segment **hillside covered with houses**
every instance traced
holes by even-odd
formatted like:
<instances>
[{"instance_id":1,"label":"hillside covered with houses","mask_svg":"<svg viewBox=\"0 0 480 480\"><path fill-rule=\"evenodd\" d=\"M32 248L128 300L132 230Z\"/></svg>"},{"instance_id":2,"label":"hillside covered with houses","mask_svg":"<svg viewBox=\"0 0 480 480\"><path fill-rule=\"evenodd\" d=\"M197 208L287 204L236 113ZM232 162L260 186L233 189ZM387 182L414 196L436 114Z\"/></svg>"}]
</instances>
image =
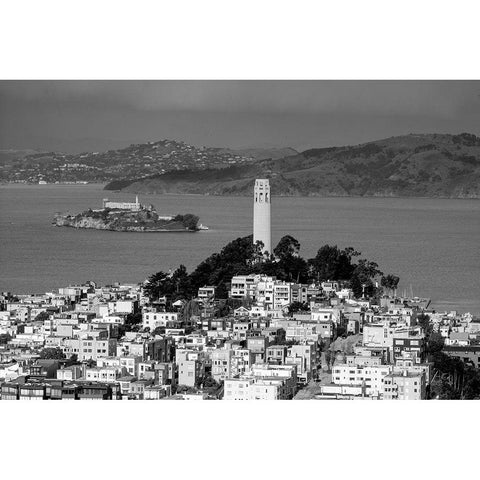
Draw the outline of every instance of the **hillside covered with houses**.
<instances>
[{"instance_id":1,"label":"hillside covered with houses","mask_svg":"<svg viewBox=\"0 0 480 480\"><path fill-rule=\"evenodd\" d=\"M428 300L397 296L398 276L382 274L375 263L364 259L353 249L340 250L333 246L322 246L315 258L303 261L292 237L282 239L271 258L259 263L250 261L259 251L247 237L233 241L190 273L182 266L172 272L157 272L140 284L115 284L102 286L90 281L81 285L70 285L42 294L20 295L4 292L0 298L0 391L2 400L90 399L109 400L246 400L343 399L382 400L480 398L480 320L471 315L435 311Z\"/></svg>"}]
</instances>

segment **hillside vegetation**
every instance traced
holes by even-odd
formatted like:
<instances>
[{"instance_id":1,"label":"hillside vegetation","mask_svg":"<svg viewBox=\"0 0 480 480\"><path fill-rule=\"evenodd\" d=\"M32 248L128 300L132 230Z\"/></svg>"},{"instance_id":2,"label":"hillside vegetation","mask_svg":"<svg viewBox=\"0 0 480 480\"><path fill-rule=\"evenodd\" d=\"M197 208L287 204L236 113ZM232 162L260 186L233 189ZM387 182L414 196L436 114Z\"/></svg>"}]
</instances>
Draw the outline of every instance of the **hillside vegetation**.
<instances>
[{"instance_id":1,"label":"hillside vegetation","mask_svg":"<svg viewBox=\"0 0 480 480\"><path fill-rule=\"evenodd\" d=\"M192 193L226 195L251 195L255 178L269 178L274 195L325 196L411 196L469 198L480 198L480 137L465 133L458 135L434 134L398 136L354 146L312 149L278 159L258 160L253 163L218 169L172 171L164 174L145 177L140 179L128 178L108 184L106 189L143 193Z\"/></svg>"}]
</instances>

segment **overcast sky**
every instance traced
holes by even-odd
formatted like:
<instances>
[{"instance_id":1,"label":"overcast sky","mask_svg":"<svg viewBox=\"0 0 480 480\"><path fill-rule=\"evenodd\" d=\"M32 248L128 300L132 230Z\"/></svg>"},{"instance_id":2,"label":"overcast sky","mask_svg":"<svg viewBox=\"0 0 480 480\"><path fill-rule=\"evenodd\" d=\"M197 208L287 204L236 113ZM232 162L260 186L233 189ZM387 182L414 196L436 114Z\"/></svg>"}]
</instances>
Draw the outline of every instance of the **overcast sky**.
<instances>
[{"instance_id":1,"label":"overcast sky","mask_svg":"<svg viewBox=\"0 0 480 480\"><path fill-rule=\"evenodd\" d=\"M75 152L116 148L134 143L164 139L184 140L195 145L240 147L253 146L289 146L301 150L306 148L353 144L409 133L452 133L469 132L480 136L480 81L0 81L0 148L32 148Z\"/></svg>"}]
</instances>

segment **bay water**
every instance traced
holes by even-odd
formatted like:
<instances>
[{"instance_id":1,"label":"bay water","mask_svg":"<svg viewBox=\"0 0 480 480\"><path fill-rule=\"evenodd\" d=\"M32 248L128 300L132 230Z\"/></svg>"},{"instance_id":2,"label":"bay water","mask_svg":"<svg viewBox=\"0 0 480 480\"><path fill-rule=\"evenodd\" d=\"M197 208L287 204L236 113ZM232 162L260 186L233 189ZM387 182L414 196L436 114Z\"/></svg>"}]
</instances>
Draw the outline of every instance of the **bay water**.
<instances>
[{"instance_id":1,"label":"bay water","mask_svg":"<svg viewBox=\"0 0 480 480\"><path fill-rule=\"evenodd\" d=\"M63 286L91 280L104 284L115 282L140 282L156 271L174 269L182 262L190 272L197 264L235 238L252 234L253 198L192 195L156 195L140 196L140 203L153 204L160 214L195 213L209 230L192 233L143 233L84 230L52 226L54 212L78 213L88 208L100 208L104 197L121 201L134 201L134 195L103 190L103 185L0 185L0 290L16 293L41 293ZM272 245L276 244L283 235L289 234L300 240L302 257L311 258L324 243L342 247L353 246L367 258L376 261L384 272L399 275L401 279L399 290L431 298L433 308L480 314L480 201L461 199L393 198L358 198L272 197Z\"/></svg>"}]
</instances>

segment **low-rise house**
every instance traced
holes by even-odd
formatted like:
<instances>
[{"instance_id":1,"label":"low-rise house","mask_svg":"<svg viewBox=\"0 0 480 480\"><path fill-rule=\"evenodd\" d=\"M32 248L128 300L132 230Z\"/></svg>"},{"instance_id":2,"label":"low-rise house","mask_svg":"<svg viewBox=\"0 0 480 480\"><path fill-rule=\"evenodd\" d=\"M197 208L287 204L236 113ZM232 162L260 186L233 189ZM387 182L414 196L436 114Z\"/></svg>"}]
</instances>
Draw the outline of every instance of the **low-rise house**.
<instances>
[{"instance_id":1,"label":"low-rise house","mask_svg":"<svg viewBox=\"0 0 480 480\"><path fill-rule=\"evenodd\" d=\"M159 400L168 397L172 396L172 389L171 385L149 385L144 387L143 396L143 400Z\"/></svg>"},{"instance_id":2,"label":"low-rise house","mask_svg":"<svg viewBox=\"0 0 480 480\"><path fill-rule=\"evenodd\" d=\"M266 350L266 363L271 364L281 365L285 364L286 356L287 358L288 347L285 345L270 345Z\"/></svg>"},{"instance_id":3,"label":"low-rise house","mask_svg":"<svg viewBox=\"0 0 480 480\"><path fill-rule=\"evenodd\" d=\"M265 361L265 357L266 351L268 344L268 339L264 336L251 336L247 338L247 349L251 352L255 359L255 363Z\"/></svg>"},{"instance_id":4,"label":"low-rise house","mask_svg":"<svg viewBox=\"0 0 480 480\"><path fill-rule=\"evenodd\" d=\"M205 286L198 289L198 298L203 302L205 302L210 301L215 299L216 287L214 286Z\"/></svg>"},{"instance_id":5,"label":"low-rise house","mask_svg":"<svg viewBox=\"0 0 480 480\"><path fill-rule=\"evenodd\" d=\"M63 367L57 370L56 375L57 380L69 381L74 381L81 378L83 375L83 371L82 366L78 365L73 365L68 367Z\"/></svg>"},{"instance_id":6,"label":"low-rise house","mask_svg":"<svg viewBox=\"0 0 480 480\"><path fill-rule=\"evenodd\" d=\"M297 366L297 376L300 383L307 384L314 376L315 378L319 365L319 356L317 350L317 344L311 343L313 344L293 345L288 348L288 354L285 360L285 364L288 365L292 364Z\"/></svg>"},{"instance_id":7,"label":"low-rise house","mask_svg":"<svg viewBox=\"0 0 480 480\"><path fill-rule=\"evenodd\" d=\"M178 384L191 387L194 387L199 384L205 373L205 356L203 352L195 351L184 349L177 349L176 356L176 362L178 366Z\"/></svg>"},{"instance_id":8,"label":"low-rise house","mask_svg":"<svg viewBox=\"0 0 480 480\"><path fill-rule=\"evenodd\" d=\"M216 349L211 354L211 364L212 368L211 373L214 380L218 382L222 381L231 376L232 365L232 361L234 356L234 351L230 349Z\"/></svg>"}]
</instances>

